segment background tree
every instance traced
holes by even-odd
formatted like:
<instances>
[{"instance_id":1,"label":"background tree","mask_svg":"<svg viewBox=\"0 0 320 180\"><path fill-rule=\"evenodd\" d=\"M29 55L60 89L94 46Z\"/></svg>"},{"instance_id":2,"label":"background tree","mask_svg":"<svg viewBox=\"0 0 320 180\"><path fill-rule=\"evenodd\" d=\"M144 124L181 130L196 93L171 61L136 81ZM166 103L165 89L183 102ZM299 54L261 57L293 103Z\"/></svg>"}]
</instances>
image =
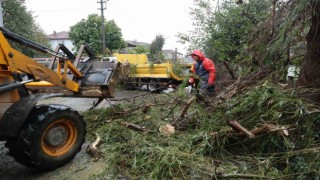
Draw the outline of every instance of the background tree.
<instances>
[{"instance_id":1,"label":"background tree","mask_svg":"<svg viewBox=\"0 0 320 180\"><path fill-rule=\"evenodd\" d=\"M31 11L27 11L24 0L8 0L3 2L3 21L5 29L9 30L28 39L29 39L38 43L45 46L50 47L48 40L45 35L44 31L41 28L35 21ZM43 54L35 51L25 47L16 43L11 43L13 47L25 54L31 57L41 57L46 56Z\"/></svg>"},{"instance_id":2,"label":"background tree","mask_svg":"<svg viewBox=\"0 0 320 180\"><path fill-rule=\"evenodd\" d=\"M273 3L270 9L271 13L269 18L259 23L252 34L252 41L250 42L249 55L266 64L270 64L276 73L275 74L277 79L284 80L287 74L288 65L293 65L301 69L299 81L299 84L308 87L318 88L320 86L319 73L318 69L320 65L319 62L319 49L320 45L319 16L319 1L301 0L284 1L276 0L269 0Z\"/></svg>"},{"instance_id":3,"label":"background tree","mask_svg":"<svg viewBox=\"0 0 320 180\"><path fill-rule=\"evenodd\" d=\"M239 6L234 3L234 1L225 1L221 6L221 10L214 12L214 18L209 29L210 38L206 39L204 43L205 47L204 48L208 54L215 57L215 59L226 61L238 61L240 64L247 65L246 61L251 61L250 56L248 56L247 49L249 45L249 41L251 38L251 34L259 22L263 22L267 16L269 4L268 1L256 1L252 0Z\"/></svg>"},{"instance_id":4,"label":"background tree","mask_svg":"<svg viewBox=\"0 0 320 180\"><path fill-rule=\"evenodd\" d=\"M244 62L250 58L247 54L248 43L250 39L250 35L254 30L255 27L261 22L266 19L270 3L269 1L258 1L250 0L246 3L241 4L240 6L236 4L234 0L226 0L219 4L219 0L215 5L211 1L199 0L195 0L194 6L191 10L190 14L192 15L193 25L194 29L186 34L180 33L179 36L181 42L188 41L191 45L190 50L197 49L201 49L205 51L207 56L219 61L230 61L241 60Z\"/></svg>"},{"instance_id":5,"label":"background tree","mask_svg":"<svg viewBox=\"0 0 320 180\"><path fill-rule=\"evenodd\" d=\"M162 49L165 43L165 39L164 38L162 35L157 35L155 39L152 42L150 46L150 59L154 61L160 61L164 60L164 55L163 57Z\"/></svg>"},{"instance_id":6,"label":"background tree","mask_svg":"<svg viewBox=\"0 0 320 180\"><path fill-rule=\"evenodd\" d=\"M188 51L191 52L195 49L201 49L205 48L204 43L206 39L210 38L210 31L209 31L212 24L212 20L214 19L214 10L210 1L200 0L194 0L194 7L191 8L191 10L190 14L192 18L192 22L193 30L190 31L186 33L178 33L179 42L184 44L187 42L191 45L188 47Z\"/></svg>"},{"instance_id":7,"label":"background tree","mask_svg":"<svg viewBox=\"0 0 320 180\"><path fill-rule=\"evenodd\" d=\"M93 50L96 54L101 54L101 23L102 25L101 17L96 14L91 14L93 15L89 15L87 19L82 19L81 21L70 27L70 33L69 31L70 38L73 42L75 45L78 50L80 46L80 45L84 43L87 43ZM121 30L112 19L111 21L109 21L105 22L105 37L106 47L109 51L111 53L112 51L126 47L125 41L123 40Z\"/></svg>"},{"instance_id":8,"label":"background tree","mask_svg":"<svg viewBox=\"0 0 320 180\"><path fill-rule=\"evenodd\" d=\"M148 47L139 45L135 47L127 53L131 54L149 54L150 51Z\"/></svg>"},{"instance_id":9,"label":"background tree","mask_svg":"<svg viewBox=\"0 0 320 180\"><path fill-rule=\"evenodd\" d=\"M307 48L305 56L301 66L301 69L299 83L302 85L306 85L313 88L320 88L320 70L319 72L320 66L320 12L320 1L316 0L311 0L310 3L311 9L312 9L310 13L311 18L311 22L310 27L308 33L306 37L307 44ZM320 98L319 94L312 98L317 102L319 102Z\"/></svg>"}]
</instances>

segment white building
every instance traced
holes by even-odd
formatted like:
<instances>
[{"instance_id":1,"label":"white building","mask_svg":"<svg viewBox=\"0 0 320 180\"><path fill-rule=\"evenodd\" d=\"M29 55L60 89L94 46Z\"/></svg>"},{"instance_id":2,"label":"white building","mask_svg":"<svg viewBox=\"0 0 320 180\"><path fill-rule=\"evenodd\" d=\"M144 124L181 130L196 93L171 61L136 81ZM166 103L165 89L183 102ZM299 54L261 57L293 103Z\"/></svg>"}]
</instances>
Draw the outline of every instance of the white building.
<instances>
[{"instance_id":1,"label":"white building","mask_svg":"<svg viewBox=\"0 0 320 180\"><path fill-rule=\"evenodd\" d=\"M69 37L69 33L65 31L59 32L55 32L54 30L54 33L49 35L47 35L47 37L49 40L50 45L53 50L55 50L58 45L61 44L65 45L71 52L75 52L75 47Z\"/></svg>"}]
</instances>

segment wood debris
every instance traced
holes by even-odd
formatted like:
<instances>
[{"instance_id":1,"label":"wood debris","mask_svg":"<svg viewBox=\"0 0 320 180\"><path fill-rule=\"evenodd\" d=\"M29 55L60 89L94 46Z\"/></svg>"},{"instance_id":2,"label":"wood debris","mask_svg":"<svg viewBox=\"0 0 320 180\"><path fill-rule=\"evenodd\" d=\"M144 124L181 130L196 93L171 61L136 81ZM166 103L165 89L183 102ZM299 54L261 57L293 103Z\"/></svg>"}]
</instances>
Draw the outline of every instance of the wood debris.
<instances>
[{"instance_id":1,"label":"wood debris","mask_svg":"<svg viewBox=\"0 0 320 180\"><path fill-rule=\"evenodd\" d=\"M128 128L133 129L131 130L142 131L146 131L147 129L145 127L141 126L131 123L123 121L122 120L121 124Z\"/></svg>"},{"instance_id":2,"label":"wood debris","mask_svg":"<svg viewBox=\"0 0 320 180\"><path fill-rule=\"evenodd\" d=\"M179 114L179 116L178 116L176 121L178 121L184 118L184 117L191 105L194 101L196 98L195 96L192 96L187 102L185 107L183 108Z\"/></svg>"},{"instance_id":3,"label":"wood debris","mask_svg":"<svg viewBox=\"0 0 320 180\"><path fill-rule=\"evenodd\" d=\"M88 154L92 155L95 159L96 160L100 159L102 157L102 153L97 149L97 146L100 144L101 140L101 136L97 133L95 133L96 137L96 140L92 143L87 146L86 151Z\"/></svg>"},{"instance_id":4,"label":"wood debris","mask_svg":"<svg viewBox=\"0 0 320 180\"><path fill-rule=\"evenodd\" d=\"M170 135L174 133L175 131L175 130L174 126L170 125L171 124L167 124L163 126L162 125L159 129L159 132L164 135Z\"/></svg>"},{"instance_id":5,"label":"wood debris","mask_svg":"<svg viewBox=\"0 0 320 180\"><path fill-rule=\"evenodd\" d=\"M232 128L238 132L244 133L246 135L250 138L254 138L255 136L254 134L242 126L237 121L233 120L234 121L228 121L227 124L232 127Z\"/></svg>"}]
</instances>

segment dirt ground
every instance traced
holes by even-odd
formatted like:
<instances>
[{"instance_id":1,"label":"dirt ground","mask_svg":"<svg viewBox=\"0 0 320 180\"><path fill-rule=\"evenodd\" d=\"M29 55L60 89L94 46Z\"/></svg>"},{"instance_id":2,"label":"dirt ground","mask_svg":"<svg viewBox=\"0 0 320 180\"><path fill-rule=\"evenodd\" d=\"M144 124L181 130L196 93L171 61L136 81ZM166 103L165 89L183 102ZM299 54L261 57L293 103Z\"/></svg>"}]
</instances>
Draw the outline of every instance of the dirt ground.
<instances>
[{"instance_id":1,"label":"dirt ground","mask_svg":"<svg viewBox=\"0 0 320 180\"><path fill-rule=\"evenodd\" d=\"M47 180L55 179L62 180L71 180L75 179L79 180L86 179L95 179L93 176L101 173L106 167L108 163L103 161L103 159L99 159L98 161L94 161L94 158L85 152L85 147L91 142L86 142L83 146L81 151L77 155L70 163L53 171L47 172L40 172L34 169L28 168L16 162L13 158L8 155L8 149L4 147L5 142L0 141L0 179L3 180ZM81 112L89 109L97 99L73 98L56 98L40 103L49 103L62 104L67 105ZM134 96L147 92L139 91L118 91L115 98L122 98ZM104 108L109 106L108 102L104 100L97 108Z\"/></svg>"}]
</instances>

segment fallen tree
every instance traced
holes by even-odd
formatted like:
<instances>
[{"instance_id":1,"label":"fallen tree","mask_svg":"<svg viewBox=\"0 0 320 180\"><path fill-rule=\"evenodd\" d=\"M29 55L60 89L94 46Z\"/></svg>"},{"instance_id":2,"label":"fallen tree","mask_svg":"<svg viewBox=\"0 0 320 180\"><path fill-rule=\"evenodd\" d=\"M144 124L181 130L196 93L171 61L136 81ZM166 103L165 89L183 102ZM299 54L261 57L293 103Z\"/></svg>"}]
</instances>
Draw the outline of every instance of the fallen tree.
<instances>
[{"instance_id":1,"label":"fallen tree","mask_svg":"<svg viewBox=\"0 0 320 180\"><path fill-rule=\"evenodd\" d=\"M145 96L141 99L137 97L131 105L127 100L105 110L94 110L84 114L89 123L89 129L94 126L94 131L106 137L105 142L99 146L101 150L108 157L102 157L104 161L111 163L110 169L106 169L105 174L120 174L133 178L199 178L254 178L266 179L299 177L306 178L317 175L319 167L320 157L318 151L319 141L315 140L319 136L320 120L320 108L316 105L305 102L295 96L292 89L285 89L281 86L264 82L252 86L245 90L237 91L229 98L223 100L216 97L211 99L212 104L208 105L195 100L195 97L165 94ZM115 119L109 119L107 110ZM116 110L117 118L112 110ZM303 166L299 166L302 162Z\"/></svg>"}]
</instances>

